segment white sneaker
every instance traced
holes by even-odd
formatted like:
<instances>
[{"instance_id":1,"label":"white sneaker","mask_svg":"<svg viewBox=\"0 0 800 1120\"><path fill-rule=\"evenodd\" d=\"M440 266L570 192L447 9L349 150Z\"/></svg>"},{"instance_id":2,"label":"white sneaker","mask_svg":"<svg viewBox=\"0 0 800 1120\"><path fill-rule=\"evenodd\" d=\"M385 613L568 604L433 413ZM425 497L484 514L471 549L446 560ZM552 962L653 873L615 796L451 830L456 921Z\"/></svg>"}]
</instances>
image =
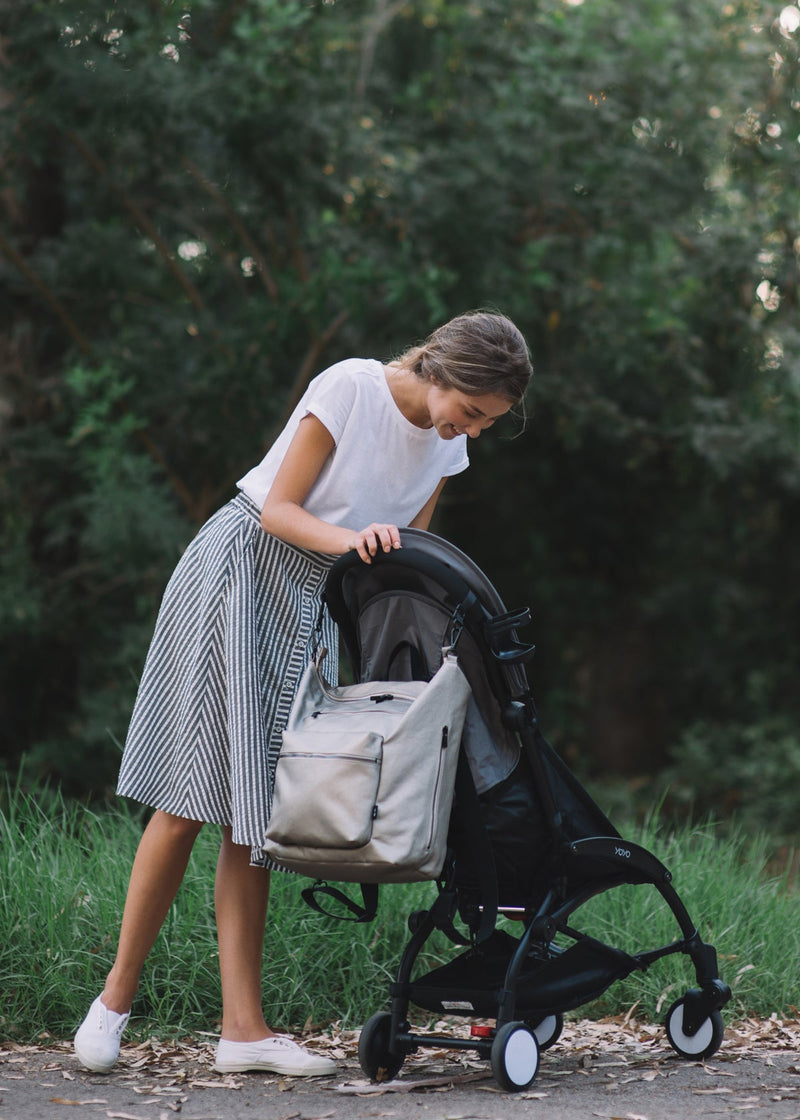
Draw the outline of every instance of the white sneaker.
<instances>
[{"instance_id":1,"label":"white sneaker","mask_svg":"<svg viewBox=\"0 0 800 1120\"><path fill-rule=\"evenodd\" d=\"M307 1051L286 1036L274 1036L253 1042L237 1042L221 1039L218 1044L214 1069L221 1073L253 1071L264 1071L293 1076L322 1076L335 1074L337 1067L333 1060Z\"/></svg>"},{"instance_id":2,"label":"white sneaker","mask_svg":"<svg viewBox=\"0 0 800 1120\"><path fill-rule=\"evenodd\" d=\"M100 1073L108 1073L118 1059L122 1034L131 1013L117 1013L106 1008L100 997L96 997L86 1017L76 1033L74 1040L74 1050L81 1063L90 1070Z\"/></svg>"}]
</instances>

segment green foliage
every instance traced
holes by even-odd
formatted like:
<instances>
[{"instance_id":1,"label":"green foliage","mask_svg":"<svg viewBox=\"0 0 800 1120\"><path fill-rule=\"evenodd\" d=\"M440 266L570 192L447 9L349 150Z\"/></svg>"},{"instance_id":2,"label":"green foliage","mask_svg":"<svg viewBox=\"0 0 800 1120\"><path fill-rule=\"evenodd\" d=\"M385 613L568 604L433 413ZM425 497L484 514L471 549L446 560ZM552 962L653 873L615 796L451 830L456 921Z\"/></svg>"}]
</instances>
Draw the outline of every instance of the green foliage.
<instances>
[{"instance_id":1,"label":"green foliage","mask_svg":"<svg viewBox=\"0 0 800 1120\"><path fill-rule=\"evenodd\" d=\"M0 758L101 793L110 782L161 589L181 547L261 453L310 375L332 360L357 352L388 358L452 313L477 305L496 305L515 317L530 339L537 369L529 432L511 443L487 435L472 450L474 469L448 486L436 527L476 557L511 605L532 603L540 652L534 675L546 725L561 749L592 772L653 770L689 724L730 725L755 670L765 683L748 707L747 726L797 719L800 353L796 325L799 176L798 33L780 20L782 3L600 0L344 2L195 0L182 6L87 0L5 0L1 187L11 221L0 239L4 331L0 367L0 727Z\"/></svg>"},{"instance_id":2,"label":"green foliage","mask_svg":"<svg viewBox=\"0 0 800 1120\"><path fill-rule=\"evenodd\" d=\"M797 808L800 801L800 737L795 723L779 715L757 724L699 722L687 728L672 751L673 764L665 775L672 799L699 814L718 809L735 814L744 825L756 830L768 828L775 834L790 838L797 834Z\"/></svg>"}]
</instances>

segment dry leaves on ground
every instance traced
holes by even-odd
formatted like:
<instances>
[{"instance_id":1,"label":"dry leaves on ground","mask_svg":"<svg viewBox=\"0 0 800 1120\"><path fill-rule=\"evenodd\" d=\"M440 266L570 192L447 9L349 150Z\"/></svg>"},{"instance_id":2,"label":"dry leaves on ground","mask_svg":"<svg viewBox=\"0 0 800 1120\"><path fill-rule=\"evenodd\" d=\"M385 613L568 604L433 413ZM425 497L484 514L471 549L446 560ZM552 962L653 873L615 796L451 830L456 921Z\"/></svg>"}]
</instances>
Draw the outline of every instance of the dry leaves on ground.
<instances>
[{"instance_id":1,"label":"dry leaves on ground","mask_svg":"<svg viewBox=\"0 0 800 1120\"><path fill-rule=\"evenodd\" d=\"M540 1099L565 1076L599 1074L605 1079L604 1088L611 1093L633 1081L652 1082L676 1066L661 1026L640 1022L631 1013L619 1017L567 1023L560 1045L547 1056L534 1089L517 1098ZM486 1092L494 1091L489 1064L473 1052L448 1048L444 1037L441 1042L407 1057L400 1078L377 1086L364 1079L357 1067L358 1031L341 1029L336 1023L322 1032L308 1024L301 1037L304 1044L343 1063L344 1082L319 1081L320 1087L340 1093L364 1095L421 1090L442 1091L473 1082L487 1081ZM191 1088L242 1089L241 1075L217 1075L211 1069L216 1038L210 1035L165 1042L154 1038L142 1043L124 1046L116 1076L129 1082L132 1090L176 1114ZM769 1065L771 1051L800 1051L800 1021L771 1016L766 1020L747 1019L728 1025L723 1049L703 1068L709 1075L709 1087L694 1090L700 1096L725 1096L726 1064L753 1057ZM69 1042L36 1047L6 1042L0 1049L0 1061L5 1079L24 1078L32 1068L72 1082L79 1071L65 1067L63 1057L73 1052ZM466 1036L471 1025L461 1020L443 1020L420 1032L437 1036ZM289 1091L293 1083L274 1077L272 1083ZM788 1068L789 1075L800 1076L800 1064ZM786 1092L798 1092L798 1087L788 1086Z\"/></svg>"}]
</instances>

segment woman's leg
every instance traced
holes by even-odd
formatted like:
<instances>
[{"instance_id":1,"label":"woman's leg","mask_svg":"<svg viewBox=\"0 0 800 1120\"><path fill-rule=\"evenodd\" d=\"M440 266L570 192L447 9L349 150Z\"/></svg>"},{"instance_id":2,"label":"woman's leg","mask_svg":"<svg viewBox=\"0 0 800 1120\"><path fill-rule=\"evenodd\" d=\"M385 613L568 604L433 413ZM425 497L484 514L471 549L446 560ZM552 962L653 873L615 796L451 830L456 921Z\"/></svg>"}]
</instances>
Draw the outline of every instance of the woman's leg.
<instances>
[{"instance_id":1,"label":"woman's leg","mask_svg":"<svg viewBox=\"0 0 800 1120\"><path fill-rule=\"evenodd\" d=\"M219 1072L265 1071L293 1076L330 1076L336 1072L336 1063L325 1056L308 1052L289 1039L274 1035L264 1020L261 999L261 979L263 948L270 878L268 870L250 866L250 846L233 844L230 828L224 828L217 869L215 895L223 1005L222 1027L214 1068Z\"/></svg>"},{"instance_id":2,"label":"woman's leg","mask_svg":"<svg viewBox=\"0 0 800 1120\"><path fill-rule=\"evenodd\" d=\"M129 1011L138 988L141 970L182 881L194 843L202 827L202 823L157 810L145 829L136 854L130 878L115 961L106 982L102 998L105 1008L120 1013Z\"/></svg>"},{"instance_id":3,"label":"woman's leg","mask_svg":"<svg viewBox=\"0 0 800 1120\"><path fill-rule=\"evenodd\" d=\"M268 870L250 865L250 846L232 843L231 828L225 827L219 855L215 886L215 899L223 1009L221 1038L235 1042L250 1042L265 1039L273 1034L264 1019L261 998L262 959L270 879Z\"/></svg>"}]
</instances>

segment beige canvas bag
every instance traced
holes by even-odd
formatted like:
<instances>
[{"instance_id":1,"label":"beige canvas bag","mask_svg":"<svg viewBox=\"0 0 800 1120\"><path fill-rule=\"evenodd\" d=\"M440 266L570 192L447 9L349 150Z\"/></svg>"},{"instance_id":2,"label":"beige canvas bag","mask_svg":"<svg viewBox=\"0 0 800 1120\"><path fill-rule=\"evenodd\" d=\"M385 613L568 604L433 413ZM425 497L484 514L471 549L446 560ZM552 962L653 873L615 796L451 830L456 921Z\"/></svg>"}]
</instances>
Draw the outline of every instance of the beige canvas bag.
<instances>
[{"instance_id":1,"label":"beige canvas bag","mask_svg":"<svg viewBox=\"0 0 800 1120\"><path fill-rule=\"evenodd\" d=\"M272 810L265 845L268 856L283 867L315 878L362 883L385 883L437 879L444 863L459 746L470 689L453 653L445 651L441 667L430 681L373 681L350 686L330 687L321 672L323 653L307 667L299 683L277 762Z\"/></svg>"}]
</instances>

